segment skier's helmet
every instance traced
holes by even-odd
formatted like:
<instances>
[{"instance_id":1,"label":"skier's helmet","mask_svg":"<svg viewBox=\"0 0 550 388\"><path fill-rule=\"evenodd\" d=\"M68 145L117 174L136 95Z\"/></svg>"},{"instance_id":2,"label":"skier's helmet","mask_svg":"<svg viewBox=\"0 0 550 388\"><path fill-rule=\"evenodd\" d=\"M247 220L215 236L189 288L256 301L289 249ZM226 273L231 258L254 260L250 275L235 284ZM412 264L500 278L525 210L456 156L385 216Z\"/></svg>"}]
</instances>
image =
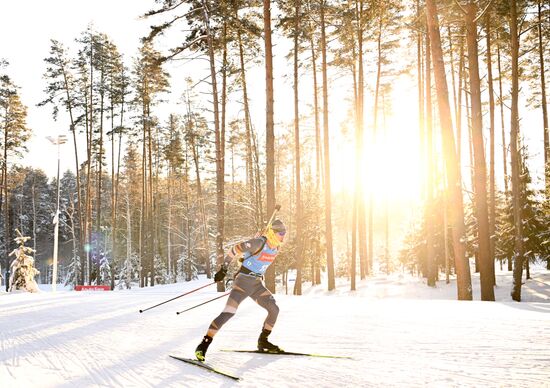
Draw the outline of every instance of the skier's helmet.
<instances>
[{"instance_id":1,"label":"skier's helmet","mask_svg":"<svg viewBox=\"0 0 550 388\"><path fill-rule=\"evenodd\" d=\"M277 219L273 221L271 225L271 229L276 233L283 234L283 236L286 232L286 228L284 224L281 220Z\"/></svg>"},{"instance_id":2,"label":"skier's helmet","mask_svg":"<svg viewBox=\"0 0 550 388\"><path fill-rule=\"evenodd\" d=\"M286 228L284 224L281 220L274 220L268 227L265 235L270 245L274 246L278 246L284 242L286 232Z\"/></svg>"}]
</instances>

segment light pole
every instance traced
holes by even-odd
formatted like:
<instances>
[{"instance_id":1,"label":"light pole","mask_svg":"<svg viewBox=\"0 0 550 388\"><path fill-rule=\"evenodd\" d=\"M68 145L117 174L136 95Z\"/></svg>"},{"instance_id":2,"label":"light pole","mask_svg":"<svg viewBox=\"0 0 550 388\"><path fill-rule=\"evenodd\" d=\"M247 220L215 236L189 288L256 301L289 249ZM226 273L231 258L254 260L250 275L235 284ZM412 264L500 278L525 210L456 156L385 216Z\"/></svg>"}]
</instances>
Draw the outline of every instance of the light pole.
<instances>
[{"instance_id":1,"label":"light pole","mask_svg":"<svg viewBox=\"0 0 550 388\"><path fill-rule=\"evenodd\" d=\"M60 181L59 177L60 171L60 145L67 142L67 137L64 135L58 135L56 139L48 135L47 138L52 144L57 145L57 151L58 156L57 161L57 203L56 212L53 220L54 228L54 238L53 259L52 282L52 291L56 292L57 276L58 247L59 212L60 202Z\"/></svg>"}]
</instances>

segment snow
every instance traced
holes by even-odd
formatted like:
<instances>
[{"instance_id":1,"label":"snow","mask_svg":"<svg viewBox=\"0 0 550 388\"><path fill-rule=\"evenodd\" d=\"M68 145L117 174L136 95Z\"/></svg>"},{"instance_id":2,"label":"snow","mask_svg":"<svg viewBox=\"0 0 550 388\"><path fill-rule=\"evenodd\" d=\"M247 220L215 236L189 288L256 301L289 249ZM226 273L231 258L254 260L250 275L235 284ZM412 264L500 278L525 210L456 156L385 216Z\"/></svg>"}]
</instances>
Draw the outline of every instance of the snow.
<instances>
[{"instance_id":1,"label":"snow","mask_svg":"<svg viewBox=\"0 0 550 388\"><path fill-rule=\"evenodd\" d=\"M191 282L112 292L78 292L65 289L52 294L49 286L41 285L43 293L0 293L0 387L338 387L402 386L467 387L550 387L550 270L532 269L532 278L522 288L523 303L513 302L510 297L511 275L505 271L497 275L496 302L457 302L455 280L448 285L441 280L436 288L427 288L420 279L403 275L379 276L358 282L357 291L351 292L345 279L339 279L337 290L329 292L322 286L304 285L304 296L276 295L281 312L270 340L289 351L351 356L353 360L282 356L222 352L221 349L253 349L265 315L264 311L251 300L244 301L236 315L216 336L207 355L207 361L218 368L242 378L239 382L169 358L169 354L190 357L211 321L223 308L225 298L180 315L174 313L219 295L212 286L140 314L138 311L208 283L204 278ZM479 298L479 277L473 274L474 296Z\"/></svg>"}]
</instances>

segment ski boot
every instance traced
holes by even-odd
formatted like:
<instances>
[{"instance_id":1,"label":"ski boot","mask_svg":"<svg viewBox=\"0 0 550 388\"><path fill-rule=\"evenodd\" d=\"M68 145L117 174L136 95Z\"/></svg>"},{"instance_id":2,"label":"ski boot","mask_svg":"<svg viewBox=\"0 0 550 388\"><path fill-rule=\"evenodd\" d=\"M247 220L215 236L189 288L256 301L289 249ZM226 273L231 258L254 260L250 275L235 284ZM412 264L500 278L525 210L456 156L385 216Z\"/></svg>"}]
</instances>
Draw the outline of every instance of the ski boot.
<instances>
[{"instance_id":1,"label":"ski boot","mask_svg":"<svg viewBox=\"0 0 550 388\"><path fill-rule=\"evenodd\" d=\"M278 347L279 346L273 344L268 341L268 337L271 333L271 330L263 329L258 339L258 349L260 352L277 353L284 351Z\"/></svg>"},{"instance_id":2,"label":"ski boot","mask_svg":"<svg viewBox=\"0 0 550 388\"><path fill-rule=\"evenodd\" d=\"M195 355L198 361L204 361L207 350L211 343L213 338L207 335L206 334L201 342L197 347L195 351Z\"/></svg>"}]
</instances>

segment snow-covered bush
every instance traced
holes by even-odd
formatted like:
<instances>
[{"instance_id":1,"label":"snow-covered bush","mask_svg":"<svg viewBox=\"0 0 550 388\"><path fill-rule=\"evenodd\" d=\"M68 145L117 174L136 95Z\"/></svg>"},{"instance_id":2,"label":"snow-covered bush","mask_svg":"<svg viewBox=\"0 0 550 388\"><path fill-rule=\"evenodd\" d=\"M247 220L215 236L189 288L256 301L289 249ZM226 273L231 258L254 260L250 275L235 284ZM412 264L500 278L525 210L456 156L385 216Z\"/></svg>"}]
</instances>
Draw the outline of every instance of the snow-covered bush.
<instances>
[{"instance_id":1,"label":"snow-covered bush","mask_svg":"<svg viewBox=\"0 0 550 388\"><path fill-rule=\"evenodd\" d=\"M65 278L64 284L67 286L67 285L71 285L73 287L79 283L79 279L81 271L81 263L79 255L75 255L71 260L71 261L68 266L67 275Z\"/></svg>"},{"instance_id":2,"label":"snow-covered bush","mask_svg":"<svg viewBox=\"0 0 550 388\"><path fill-rule=\"evenodd\" d=\"M165 261L164 260L160 255L156 254L154 258L155 279L155 283L158 284L165 284L169 282L169 279Z\"/></svg>"},{"instance_id":3,"label":"snow-covered bush","mask_svg":"<svg viewBox=\"0 0 550 388\"><path fill-rule=\"evenodd\" d=\"M123 264L118 276L119 282L118 280L117 287L120 289L127 288L125 289L130 289L133 281L137 281L139 276L138 273L139 262L138 257L136 253L132 252L131 254L127 256Z\"/></svg>"},{"instance_id":4,"label":"snow-covered bush","mask_svg":"<svg viewBox=\"0 0 550 388\"><path fill-rule=\"evenodd\" d=\"M198 265L194 262L192 258L188 257L182 253L177 261L178 271L177 271L179 275L183 275L183 279L180 280L189 281L198 279Z\"/></svg>"},{"instance_id":5,"label":"snow-covered bush","mask_svg":"<svg viewBox=\"0 0 550 388\"><path fill-rule=\"evenodd\" d=\"M100 256L99 263L99 271L100 275L99 277L98 284L109 284L111 279L111 263L109 262L109 258L107 253L102 251Z\"/></svg>"},{"instance_id":6,"label":"snow-covered bush","mask_svg":"<svg viewBox=\"0 0 550 388\"><path fill-rule=\"evenodd\" d=\"M15 255L15 259L11 264L10 268L11 272L10 283L10 291L17 290L24 290L30 292L38 292L39 290L36 281L34 280L35 276L39 274L39 271L34 266L34 258L28 255L34 252L34 249L25 246L25 243L31 238L22 235L18 229L16 229L18 236L14 239L19 246L19 247L11 252L9 256Z\"/></svg>"}]
</instances>

